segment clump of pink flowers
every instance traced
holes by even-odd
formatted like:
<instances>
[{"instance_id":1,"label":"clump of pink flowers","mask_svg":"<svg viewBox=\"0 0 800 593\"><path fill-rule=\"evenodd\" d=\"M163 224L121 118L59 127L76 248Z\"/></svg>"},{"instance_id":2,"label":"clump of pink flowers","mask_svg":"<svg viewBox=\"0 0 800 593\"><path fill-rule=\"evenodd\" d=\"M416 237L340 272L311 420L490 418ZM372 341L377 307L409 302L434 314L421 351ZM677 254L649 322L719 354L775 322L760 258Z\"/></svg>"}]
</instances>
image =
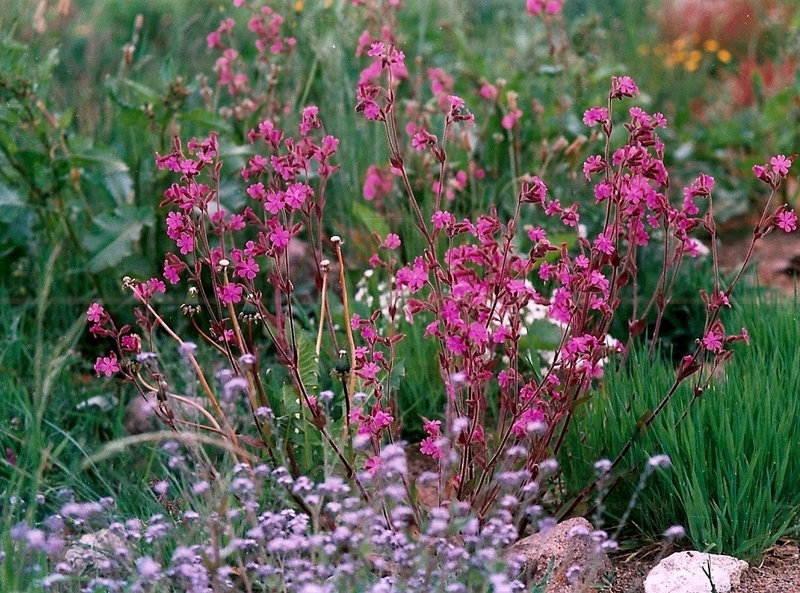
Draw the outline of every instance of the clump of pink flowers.
<instances>
[{"instance_id":1,"label":"clump of pink flowers","mask_svg":"<svg viewBox=\"0 0 800 593\"><path fill-rule=\"evenodd\" d=\"M642 247L657 243L663 251L661 274L648 304L629 318L630 339L643 332L649 314L656 313L654 344L676 276L685 258L699 256L698 229L711 236L711 256L716 264L712 177L700 173L674 200L660 132L669 125L665 117L632 104L620 118L617 105L638 97L640 88L629 76L612 76L606 104L591 107L583 113L584 125L598 128L602 147L583 161L582 172L603 220L592 236L581 230L582 205L555 197L543 179L529 173L516 176L509 216L494 207L464 216L458 206L459 195L486 174L476 161L454 166L447 149L468 144L477 119L464 98L454 94L454 79L441 67L426 70L429 100L399 101L412 75L390 26L362 33L356 53L366 61L355 90L354 110L386 133L389 158L366 169L363 197L377 205L400 190L413 215L414 238L396 228L378 239L368 265L375 274L385 274L388 296L383 305L366 316L350 313L340 236L329 237L324 223L327 183L337 170L338 139L325 132L322 105L301 107L293 134L273 112L256 123L246 136L253 151L239 173L247 206L231 213L220 197L223 167L217 134L183 143L177 137L169 154L156 154L156 165L176 178L163 195L166 231L175 248L165 256L162 279L124 281L142 308L136 313L146 345L161 330L177 343L203 390L207 423L198 427L225 438L241 462L254 448L275 463L287 454L294 481L300 478L296 458L306 444L281 433L266 412L277 397L266 387L262 367L273 361L285 366L287 378L280 395L297 403L282 419L301 418L365 502L373 498L368 484L385 469L394 443L401 439L397 347L411 325L436 345L438 377L427 377L445 394L441 418L425 419L419 451L438 465L441 499L466 502L482 521L491 516L500 495L493 477L499 469L524 472L523 482L535 483L550 457L557 455L577 409L589 397L607 359L627 350L608 333L626 291L635 290ZM134 384L142 395L164 402L179 396L130 326L117 328L101 304L93 303L86 312L92 335L113 340L115 349L96 359L95 373L108 377L118 375ZM742 273L725 287L716 273L706 295L707 319L694 351L681 361L675 383L692 380L700 393L719 364L731 355L728 344L749 338L746 332L728 333L719 317ZM199 341L225 361L221 398L195 357L195 343L181 338L157 306L168 285L187 284L198 304L182 306ZM772 208L772 200L795 158L778 155L752 170L772 191L753 240L777 228L788 233L797 227L797 215L785 205ZM232 97L249 97L249 80L238 68L238 55L224 42L235 24L226 21L207 39L210 47L223 51L216 72ZM295 314L298 259L310 259L314 286L320 291L316 337L301 327ZM247 25L256 34L260 61L291 52L293 42L282 35L282 18L262 9ZM527 314L534 307L559 329L556 345L546 357L526 345ZM252 413L252 435L242 435L219 402L239 395ZM325 347L336 361L337 393L321 387L319 363ZM526 116L508 91L500 127L513 133ZM338 263L341 318L335 319L330 305L332 273L330 256ZM526 10L533 15L558 15L564 2L528 0ZM499 89L484 82L478 92L488 103L498 100ZM177 431L177 423L166 405L161 416ZM309 250L301 257L292 248L302 240ZM623 118L624 136L612 135ZM403 249L415 243L422 246L415 254ZM558 234L574 239L571 248ZM255 113L239 100L243 113Z\"/></svg>"}]
</instances>

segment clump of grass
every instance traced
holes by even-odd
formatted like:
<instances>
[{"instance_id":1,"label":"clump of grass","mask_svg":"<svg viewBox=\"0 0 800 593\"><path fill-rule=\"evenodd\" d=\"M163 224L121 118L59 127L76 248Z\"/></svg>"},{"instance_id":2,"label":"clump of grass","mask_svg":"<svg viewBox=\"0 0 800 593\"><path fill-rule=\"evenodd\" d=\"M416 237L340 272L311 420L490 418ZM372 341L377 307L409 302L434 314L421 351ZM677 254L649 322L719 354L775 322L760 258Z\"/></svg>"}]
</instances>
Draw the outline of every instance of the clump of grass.
<instances>
[{"instance_id":1,"label":"clump of grass","mask_svg":"<svg viewBox=\"0 0 800 593\"><path fill-rule=\"evenodd\" d=\"M652 535L660 533L665 524L684 524L688 539L696 549L724 553L752 561L782 537L797 535L800 500L800 465L795 454L800 426L800 400L795 396L800 388L800 354L795 346L800 338L799 301L759 293L745 295L725 320L732 326L746 326L751 337L751 345L737 344L735 360L717 369L718 379L697 395L688 384L679 390L675 404L645 433L637 435L633 453L624 467L634 467L655 452L665 452L673 461L673 471L658 475L641 494L630 518L637 531ZM602 387L582 411L564 463L587 469L596 457L617 450L641 427L636 421L652 411L673 379L673 366L661 352L654 359L637 350L626 367L609 370L604 379ZM611 520L621 517L632 483L609 496L605 503Z\"/></svg>"}]
</instances>

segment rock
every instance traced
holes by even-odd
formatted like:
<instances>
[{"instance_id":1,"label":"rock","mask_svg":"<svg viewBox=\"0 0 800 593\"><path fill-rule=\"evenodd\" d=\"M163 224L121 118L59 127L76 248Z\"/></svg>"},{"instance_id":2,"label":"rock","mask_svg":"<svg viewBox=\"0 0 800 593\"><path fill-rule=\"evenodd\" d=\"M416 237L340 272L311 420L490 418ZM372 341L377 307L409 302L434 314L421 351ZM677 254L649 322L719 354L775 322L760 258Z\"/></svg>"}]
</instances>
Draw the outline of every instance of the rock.
<instances>
[{"instance_id":1,"label":"rock","mask_svg":"<svg viewBox=\"0 0 800 593\"><path fill-rule=\"evenodd\" d=\"M519 541L512 545L508 552L509 557L516 557L521 561L525 582L533 584L541 582L550 573L544 593L571 593L575 591L591 590L592 586L598 584L603 576L611 571L611 564L605 550L607 545L607 535L601 531L595 531L587 520L582 518L572 518Z\"/></svg>"},{"instance_id":2,"label":"rock","mask_svg":"<svg viewBox=\"0 0 800 593\"><path fill-rule=\"evenodd\" d=\"M664 559L648 573L644 585L645 593L712 593L713 589L718 593L729 593L732 587L738 585L742 574L748 567L747 563L730 556L709 554L695 551L686 551L672 554ZM713 587L706 573L710 569Z\"/></svg>"},{"instance_id":3,"label":"rock","mask_svg":"<svg viewBox=\"0 0 800 593\"><path fill-rule=\"evenodd\" d=\"M127 542L119 536L107 529L83 535L77 542L72 544L65 552L65 560L76 573L92 572L109 576L115 574L118 568L118 561L127 557L130 551Z\"/></svg>"}]
</instances>

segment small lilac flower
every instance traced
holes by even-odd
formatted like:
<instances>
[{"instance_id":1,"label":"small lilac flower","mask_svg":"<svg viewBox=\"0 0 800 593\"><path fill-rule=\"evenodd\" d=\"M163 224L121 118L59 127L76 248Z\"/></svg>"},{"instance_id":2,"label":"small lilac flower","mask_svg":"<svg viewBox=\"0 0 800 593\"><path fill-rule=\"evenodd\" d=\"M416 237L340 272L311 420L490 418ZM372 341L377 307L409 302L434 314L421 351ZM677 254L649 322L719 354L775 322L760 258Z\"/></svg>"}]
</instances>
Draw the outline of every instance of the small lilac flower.
<instances>
[{"instance_id":1,"label":"small lilac flower","mask_svg":"<svg viewBox=\"0 0 800 593\"><path fill-rule=\"evenodd\" d=\"M161 574L161 567L154 559L149 556L142 556L135 561L136 568L140 578L146 581L153 581L159 579Z\"/></svg>"},{"instance_id":2,"label":"small lilac flower","mask_svg":"<svg viewBox=\"0 0 800 593\"><path fill-rule=\"evenodd\" d=\"M685 535L685 529L680 525L673 525L664 531L663 536L668 540L672 541L683 538Z\"/></svg>"},{"instance_id":3,"label":"small lilac flower","mask_svg":"<svg viewBox=\"0 0 800 593\"><path fill-rule=\"evenodd\" d=\"M663 454L659 454L653 456L648 459L648 466L652 468L660 468L664 469L671 466L671 461L668 455Z\"/></svg>"}]
</instances>

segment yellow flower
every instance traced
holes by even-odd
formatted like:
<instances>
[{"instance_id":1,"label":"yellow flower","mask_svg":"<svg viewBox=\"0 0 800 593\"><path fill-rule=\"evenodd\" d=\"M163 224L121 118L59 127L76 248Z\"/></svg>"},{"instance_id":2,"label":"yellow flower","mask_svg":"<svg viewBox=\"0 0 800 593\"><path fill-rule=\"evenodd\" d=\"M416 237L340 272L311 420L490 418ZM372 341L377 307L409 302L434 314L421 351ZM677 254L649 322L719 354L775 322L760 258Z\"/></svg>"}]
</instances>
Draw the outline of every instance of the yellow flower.
<instances>
[{"instance_id":1,"label":"yellow flower","mask_svg":"<svg viewBox=\"0 0 800 593\"><path fill-rule=\"evenodd\" d=\"M731 54L728 50L720 49L717 53L717 57L721 62L726 64L730 62L732 58Z\"/></svg>"},{"instance_id":2,"label":"yellow flower","mask_svg":"<svg viewBox=\"0 0 800 593\"><path fill-rule=\"evenodd\" d=\"M707 39L703 45L703 49L708 52L716 52L720 49L720 45L718 41L714 39Z\"/></svg>"}]
</instances>

